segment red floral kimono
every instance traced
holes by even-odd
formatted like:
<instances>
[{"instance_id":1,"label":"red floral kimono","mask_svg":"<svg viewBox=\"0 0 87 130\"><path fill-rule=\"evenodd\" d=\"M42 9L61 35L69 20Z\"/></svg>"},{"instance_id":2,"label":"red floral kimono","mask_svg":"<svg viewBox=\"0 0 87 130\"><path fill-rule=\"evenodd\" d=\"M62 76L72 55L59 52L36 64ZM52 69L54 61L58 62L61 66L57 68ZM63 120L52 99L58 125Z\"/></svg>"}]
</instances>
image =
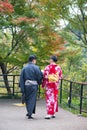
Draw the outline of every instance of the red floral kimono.
<instances>
[{"instance_id":1,"label":"red floral kimono","mask_svg":"<svg viewBox=\"0 0 87 130\"><path fill-rule=\"evenodd\" d=\"M63 78L62 77L62 71L59 65L55 64L51 64L47 66L44 71L44 78L42 84L43 89L45 86L46 90L46 102L47 114L52 115L54 115L56 111L57 113L58 111L58 93L59 79Z\"/></svg>"}]
</instances>

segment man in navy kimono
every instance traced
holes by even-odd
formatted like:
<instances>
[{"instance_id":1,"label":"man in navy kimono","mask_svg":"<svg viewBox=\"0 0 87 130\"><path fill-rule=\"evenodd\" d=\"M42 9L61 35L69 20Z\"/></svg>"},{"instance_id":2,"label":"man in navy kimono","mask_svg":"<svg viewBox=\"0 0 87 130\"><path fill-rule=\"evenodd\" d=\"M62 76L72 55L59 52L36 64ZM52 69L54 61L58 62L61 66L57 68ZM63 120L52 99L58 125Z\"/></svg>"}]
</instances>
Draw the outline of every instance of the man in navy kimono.
<instances>
[{"instance_id":1,"label":"man in navy kimono","mask_svg":"<svg viewBox=\"0 0 87 130\"><path fill-rule=\"evenodd\" d=\"M30 55L29 59L29 63L23 68L20 76L20 86L22 94L23 95L25 96L25 102L27 110L27 113L28 119L33 119L32 114L33 113L35 113L36 102L36 98L38 87L38 85L40 85L43 75L42 77L42 73L38 66L34 65L36 64L36 56L34 55Z\"/></svg>"}]
</instances>

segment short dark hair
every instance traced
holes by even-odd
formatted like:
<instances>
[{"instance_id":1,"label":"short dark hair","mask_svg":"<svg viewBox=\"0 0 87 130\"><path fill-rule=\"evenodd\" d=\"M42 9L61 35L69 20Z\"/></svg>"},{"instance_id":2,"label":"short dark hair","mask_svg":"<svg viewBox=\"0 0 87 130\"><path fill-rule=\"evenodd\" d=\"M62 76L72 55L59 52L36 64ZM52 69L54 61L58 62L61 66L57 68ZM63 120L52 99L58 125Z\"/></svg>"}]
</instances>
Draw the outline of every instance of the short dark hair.
<instances>
[{"instance_id":1,"label":"short dark hair","mask_svg":"<svg viewBox=\"0 0 87 130\"><path fill-rule=\"evenodd\" d=\"M53 55L49 58L51 59L55 62L59 61L58 60L57 56Z\"/></svg>"},{"instance_id":2,"label":"short dark hair","mask_svg":"<svg viewBox=\"0 0 87 130\"><path fill-rule=\"evenodd\" d=\"M29 62L31 62L35 59L37 59L35 55L30 55L29 58Z\"/></svg>"}]
</instances>

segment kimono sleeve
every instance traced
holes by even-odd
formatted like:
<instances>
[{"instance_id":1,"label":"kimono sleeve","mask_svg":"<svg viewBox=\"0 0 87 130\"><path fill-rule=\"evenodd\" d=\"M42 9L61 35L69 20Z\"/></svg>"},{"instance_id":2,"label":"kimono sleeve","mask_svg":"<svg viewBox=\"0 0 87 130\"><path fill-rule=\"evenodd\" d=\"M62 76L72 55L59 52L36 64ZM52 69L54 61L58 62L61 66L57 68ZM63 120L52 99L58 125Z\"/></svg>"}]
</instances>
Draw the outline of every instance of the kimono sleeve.
<instances>
[{"instance_id":1,"label":"kimono sleeve","mask_svg":"<svg viewBox=\"0 0 87 130\"><path fill-rule=\"evenodd\" d=\"M62 78L62 69L60 67L59 77L60 81Z\"/></svg>"},{"instance_id":2,"label":"kimono sleeve","mask_svg":"<svg viewBox=\"0 0 87 130\"><path fill-rule=\"evenodd\" d=\"M23 94L24 92L24 88L25 84L24 77L24 69L22 69L20 76L19 87L20 85L21 91Z\"/></svg>"},{"instance_id":3,"label":"kimono sleeve","mask_svg":"<svg viewBox=\"0 0 87 130\"><path fill-rule=\"evenodd\" d=\"M39 67L37 67L37 72L36 70L37 74L36 72L37 80L38 84L40 85L42 82L43 77L43 73L41 71Z\"/></svg>"},{"instance_id":4,"label":"kimono sleeve","mask_svg":"<svg viewBox=\"0 0 87 130\"><path fill-rule=\"evenodd\" d=\"M48 70L48 66L47 66L44 71L42 83L42 88L44 88L45 87L47 82L48 82L48 77L47 79L49 71Z\"/></svg>"}]
</instances>

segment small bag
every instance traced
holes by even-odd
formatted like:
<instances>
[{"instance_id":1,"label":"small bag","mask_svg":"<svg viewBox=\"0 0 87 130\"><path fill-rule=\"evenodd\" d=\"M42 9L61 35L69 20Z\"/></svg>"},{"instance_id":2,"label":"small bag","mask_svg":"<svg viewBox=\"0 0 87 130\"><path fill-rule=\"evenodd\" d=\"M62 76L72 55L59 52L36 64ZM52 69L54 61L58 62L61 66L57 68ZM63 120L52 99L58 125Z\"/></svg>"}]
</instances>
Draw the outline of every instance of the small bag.
<instances>
[{"instance_id":1,"label":"small bag","mask_svg":"<svg viewBox=\"0 0 87 130\"><path fill-rule=\"evenodd\" d=\"M26 103L25 102L25 94L22 94L21 101L22 99L22 104Z\"/></svg>"}]
</instances>

